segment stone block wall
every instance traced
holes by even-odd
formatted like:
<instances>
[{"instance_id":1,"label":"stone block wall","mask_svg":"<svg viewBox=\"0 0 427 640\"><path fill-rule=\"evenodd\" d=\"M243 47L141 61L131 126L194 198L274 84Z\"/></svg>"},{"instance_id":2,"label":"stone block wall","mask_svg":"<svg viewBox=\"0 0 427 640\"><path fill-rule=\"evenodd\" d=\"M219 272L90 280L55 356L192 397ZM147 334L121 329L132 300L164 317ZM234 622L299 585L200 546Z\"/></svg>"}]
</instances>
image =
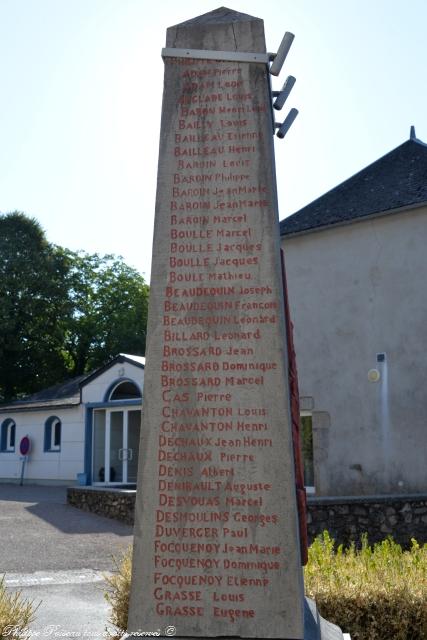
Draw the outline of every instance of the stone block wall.
<instances>
[{"instance_id":1,"label":"stone block wall","mask_svg":"<svg viewBox=\"0 0 427 640\"><path fill-rule=\"evenodd\" d=\"M98 515L115 519L130 525L134 524L135 490L94 488L90 487L72 487L67 489L67 503L82 510L94 513Z\"/></svg>"},{"instance_id":2,"label":"stone block wall","mask_svg":"<svg viewBox=\"0 0 427 640\"><path fill-rule=\"evenodd\" d=\"M396 495L390 496L327 498L308 498L308 511L307 515L309 542L326 529L338 543L347 544L352 541L359 541L362 534L366 532L371 543L380 541L391 535L395 541L407 547L411 544L411 538L415 538L420 543L427 543L427 495Z\"/></svg>"},{"instance_id":3,"label":"stone block wall","mask_svg":"<svg viewBox=\"0 0 427 640\"><path fill-rule=\"evenodd\" d=\"M307 515L309 543L326 529L337 543L347 544L352 541L359 541L362 534L366 532L371 543L381 541L389 535L393 536L394 540L405 547L410 545L411 538L415 538L420 543L427 543L427 495L394 495L396 496L308 498L308 511ZM67 490L67 502L72 506L133 525L136 490L74 487Z\"/></svg>"}]
</instances>

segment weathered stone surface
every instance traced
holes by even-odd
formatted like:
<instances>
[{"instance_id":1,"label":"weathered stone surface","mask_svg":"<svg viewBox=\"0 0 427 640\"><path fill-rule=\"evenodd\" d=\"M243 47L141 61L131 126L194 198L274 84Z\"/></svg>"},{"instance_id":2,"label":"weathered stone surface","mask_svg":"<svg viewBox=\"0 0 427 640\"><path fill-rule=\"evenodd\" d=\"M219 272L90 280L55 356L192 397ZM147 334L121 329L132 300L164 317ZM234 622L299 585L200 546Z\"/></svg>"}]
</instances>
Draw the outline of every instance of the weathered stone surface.
<instances>
[{"instance_id":1,"label":"weathered stone surface","mask_svg":"<svg viewBox=\"0 0 427 640\"><path fill-rule=\"evenodd\" d=\"M173 624L181 637L303 638L303 593L289 409L286 344L268 72L266 64L185 58L165 58L165 74L144 391L143 437L138 482L143 499L136 504L135 550L128 632L161 629ZM168 29L167 47L224 51L265 52L263 21L223 9Z\"/></svg>"},{"instance_id":2,"label":"weathered stone surface","mask_svg":"<svg viewBox=\"0 0 427 640\"><path fill-rule=\"evenodd\" d=\"M348 544L352 541L359 541L362 534L367 532L370 543L378 542L384 539L387 535L392 535L395 541L406 547L410 546L412 536L422 543L427 542L427 517L422 514L427 505L427 497L423 495L416 496L386 496L371 498L367 497L351 498L317 498L309 497L308 502L308 513L312 516L308 521L308 532L310 542L326 528L338 543ZM360 515L367 512L367 516Z\"/></svg>"},{"instance_id":3,"label":"weathered stone surface","mask_svg":"<svg viewBox=\"0 0 427 640\"><path fill-rule=\"evenodd\" d=\"M135 491L128 491L122 490L118 491L105 489L97 489L86 487L72 487L67 489L67 503L75 507L103 516L115 519L131 525L134 523Z\"/></svg>"}]
</instances>

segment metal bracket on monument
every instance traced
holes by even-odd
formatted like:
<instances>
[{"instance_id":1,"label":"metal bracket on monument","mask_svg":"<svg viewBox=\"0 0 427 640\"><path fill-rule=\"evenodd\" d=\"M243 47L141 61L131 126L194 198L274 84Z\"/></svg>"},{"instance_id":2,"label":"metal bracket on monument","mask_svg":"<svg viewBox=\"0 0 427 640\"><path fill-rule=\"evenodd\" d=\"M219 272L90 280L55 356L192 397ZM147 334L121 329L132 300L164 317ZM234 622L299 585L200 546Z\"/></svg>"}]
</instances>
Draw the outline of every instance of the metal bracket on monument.
<instances>
[{"instance_id":1,"label":"metal bracket on monument","mask_svg":"<svg viewBox=\"0 0 427 640\"><path fill-rule=\"evenodd\" d=\"M283 123L275 123L275 129L278 128L277 135L278 139L283 139L293 123L298 114L298 109L292 108L285 119Z\"/></svg>"},{"instance_id":2,"label":"metal bracket on monument","mask_svg":"<svg viewBox=\"0 0 427 640\"><path fill-rule=\"evenodd\" d=\"M275 54L267 53L257 53L234 51L202 50L193 49L163 48L161 54L163 58L167 57L186 58L225 61L261 63L268 65L270 61Z\"/></svg>"},{"instance_id":3,"label":"metal bracket on monument","mask_svg":"<svg viewBox=\"0 0 427 640\"><path fill-rule=\"evenodd\" d=\"M270 75L278 76L288 54L294 38L294 34L286 32L279 47L277 53L256 53L250 52L190 49L176 48L162 48L162 58L182 58L208 60L240 62L264 64L266 65ZM270 99L276 98L273 105L276 110L281 110L291 91L295 83L295 77L289 76L280 91L273 91L269 82ZM276 123L273 109L271 109L273 136L278 128L277 137L283 139L298 114L298 110L292 109L283 123Z\"/></svg>"},{"instance_id":4,"label":"metal bracket on monument","mask_svg":"<svg viewBox=\"0 0 427 640\"><path fill-rule=\"evenodd\" d=\"M162 48L162 58L181 58L238 62L265 64L269 72L271 81L271 75L275 76L279 75L294 39L294 34L286 32L276 54L272 53L258 53L234 51L204 50L195 49L167 48ZM271 84L269 81L270 103L274 97L275 99L273 106L277 111L282 109L295 83L295 77L289 76L280 91L272 91ZM283 139L294 121L298 113L298 109L291 109L283 123L275 123L274 109L271 109L272 125L272 133L275 134L277 128L277 137Z\"/></svg>"},{"instance_id":5,"label":"metal bracket on monument","mask_svg":"<svg viewBox=\"0 0 427 640\"><path fill-rule=\"evenodd\" d=\"M273 58L273 62L269 70L270 74L270 96L271 100L275 99L273 103L271 111L272 116L273 136L277 128L277 137L283 139L290 128L295 119L298 114L298 110L294 108L290 110L285 120L281 123L276 123L275 119L274 110L281 110L290 94L296 81L295 76L288 76L280 91L273 91L271 84L271 76L278 76L286 59L294 39L294 35L290 32L286 32L282 40L277 53Z\"/></svg>"}]
</instances>

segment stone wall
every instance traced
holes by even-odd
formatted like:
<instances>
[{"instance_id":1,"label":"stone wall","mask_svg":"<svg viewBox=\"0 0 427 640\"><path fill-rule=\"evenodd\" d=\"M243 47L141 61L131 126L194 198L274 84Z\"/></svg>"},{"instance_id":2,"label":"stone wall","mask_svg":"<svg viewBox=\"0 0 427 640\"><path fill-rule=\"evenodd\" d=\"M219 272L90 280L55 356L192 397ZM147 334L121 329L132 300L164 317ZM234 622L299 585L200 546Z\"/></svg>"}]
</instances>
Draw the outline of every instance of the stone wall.
<instances>
[{"instance_id":1,"label":"stone wall","mask_svg":"<svg viewBox=\"0 0 427 640\"><path fill-rule=\"evenodd\" d=\"M90 487L73 487L67 489L67 503L77 508L103 516L115 519L130 525L134 525L135 490L94 488Z\"/></svg>"},{"instance_id":2,"label":"stone wall","mask_svg":"<svg viewBox=\"0 0 427 640\"><path fill-rule=\"evenodd\" d=\"M352 540L359 540L361 535L366 531L371 543L382 540L391 534L395 541L403 545L408 546L412 537L422 544L427 542L427 495L396 496L308 498L308 512L307 517L309 543L326 529L337 542L347 544ZM90 487L75 487L67 489L67 503L73 506L132 525L134 520L135 490L94 488Z\"/></svg>"},{"instance_id":3,"label":"stone wall","mask_svg":"<svg viewBox=\"0 0 427 640\"><path fill-rule=\"evenodd\" d=\"M327 498L308 498L308 533L310 542L326 529L337 542L347 544L353 540L359 540L361 535L366 532L371 543L378 542L391 535L396 542L405 546L410 545L411 537L422 543L427 542L427 495L395 495L390 496Z\"/></svg>"}]
</instances>

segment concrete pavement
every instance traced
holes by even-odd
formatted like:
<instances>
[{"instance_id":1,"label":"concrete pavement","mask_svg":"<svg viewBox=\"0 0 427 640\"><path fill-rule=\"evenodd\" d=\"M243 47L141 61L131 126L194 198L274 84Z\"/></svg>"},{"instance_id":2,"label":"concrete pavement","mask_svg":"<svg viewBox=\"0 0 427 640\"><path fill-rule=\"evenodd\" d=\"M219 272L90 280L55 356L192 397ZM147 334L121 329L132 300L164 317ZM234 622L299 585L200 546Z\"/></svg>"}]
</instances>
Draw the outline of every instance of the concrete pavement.
<instances>
[{"instance_id":1,"label":"concrete pavement","mask_svg":"<svg viewBox=\"0 0 427 640\"><path fill-rule=\"evenodd\" d=\"M5 574L7 587L21 591L23 596L40 604L35 621L30 627L33 637L72 638L92 638L96 640L105 637L109 608L103 596L104 588L103 574L113 569L112 557L120 554L132 541L132 527L100 516L81 511L66 504L66 491L64 487L24 486L0 484L0 574Z\"/></svg>"}]
</instances>

